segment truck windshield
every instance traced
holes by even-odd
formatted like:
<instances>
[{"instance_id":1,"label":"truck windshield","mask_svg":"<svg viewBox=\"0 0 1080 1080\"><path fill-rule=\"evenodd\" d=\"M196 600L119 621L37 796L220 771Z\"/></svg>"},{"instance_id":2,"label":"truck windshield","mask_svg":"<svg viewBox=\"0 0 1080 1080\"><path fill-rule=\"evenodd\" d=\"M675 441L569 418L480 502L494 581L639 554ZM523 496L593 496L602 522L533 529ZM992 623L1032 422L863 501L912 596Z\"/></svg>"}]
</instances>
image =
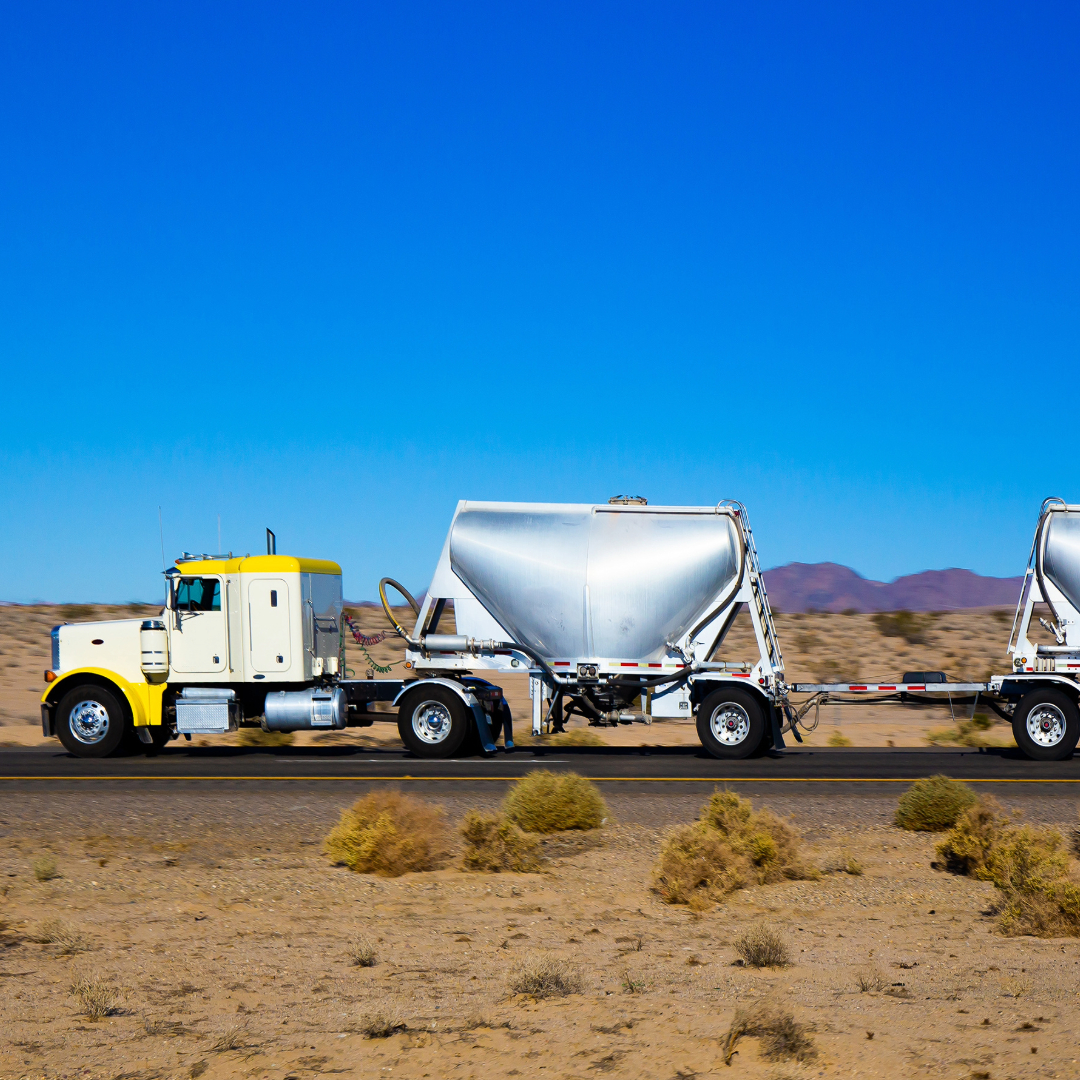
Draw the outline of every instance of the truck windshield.
<instances>
[{"instance_id":1,"label":"truck windshield","mask_svg":"<svg viewBox=\"0 0 1080 1080\"><path fill-rule=\"evenodd\" d=\"M215 578L181 578L178 583L177 592L177 610L193 612L200 611L220 611L220 580Z\"/></svg>"}]
</instances>

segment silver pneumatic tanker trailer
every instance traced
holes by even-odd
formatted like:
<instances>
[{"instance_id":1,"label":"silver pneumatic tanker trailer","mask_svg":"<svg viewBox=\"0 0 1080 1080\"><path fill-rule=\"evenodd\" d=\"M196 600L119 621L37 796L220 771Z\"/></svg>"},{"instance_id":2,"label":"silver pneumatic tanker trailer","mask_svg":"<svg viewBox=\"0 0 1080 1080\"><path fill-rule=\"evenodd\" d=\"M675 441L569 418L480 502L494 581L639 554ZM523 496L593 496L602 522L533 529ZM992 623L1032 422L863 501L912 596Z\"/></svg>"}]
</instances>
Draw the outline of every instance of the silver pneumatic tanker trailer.
<instances>
[{"instance_id":1,"label":"silver pneumatic tanker trailer","mask_svg":"<svg viewBox=\"0 0 1080 1080\"><path fill-rule=\"evenodd\" d=\"M1072 755L1080 735L1080 508L1057 498L1047 498L1042 505L1006 652L1013 658L1009 674L993 676L986 683L948 683L943 672L910 672L901 683L829 684L793 684L791 692L812 694L796 711L800 719L811 707L828 702L836 704L863 704L890 701L922 702L947 700L951 706L970 707L972 716L981 700L1011 724L1016 745L1027 757L1038 760L1062 760ZM1036 617L1054 643L1037 643L1032 640L1032 620ZM1044 604L1051 619L1036 616L1035 604Z\"/></svg>"},{"instance_id":2,"label":"silver pneumatic tanker trailer","mask_svg":"<svg viewBox=\"0 0 1080 1080\"><path fill-rule=\"evenodd\" d=\"M422 607L390 578L379 583L386 615L407 643L406 668L416 674L397 694L400 737L413 752L423 757L449 757L460 751L475 729L485 750L494 749L488 718L507 707L497 686L471 674L476 670L529 673L533 734L560 729L567 716L578 715L595 724L694 716L702 745L715 757L741 758L770 746L782 747L785 730L798 736L796 714L788 703L782 658L746 512L736 501L705 507L648 506L643 499L620 497L603 504L459 502ZM744 605L752 619L758 655L737 663L715 660L717 650ZM387 585L401 591L417 612L411 631L396 621L386 595ZM439 632L451 603L455 633Z\"/></svg>"}]
</instances>

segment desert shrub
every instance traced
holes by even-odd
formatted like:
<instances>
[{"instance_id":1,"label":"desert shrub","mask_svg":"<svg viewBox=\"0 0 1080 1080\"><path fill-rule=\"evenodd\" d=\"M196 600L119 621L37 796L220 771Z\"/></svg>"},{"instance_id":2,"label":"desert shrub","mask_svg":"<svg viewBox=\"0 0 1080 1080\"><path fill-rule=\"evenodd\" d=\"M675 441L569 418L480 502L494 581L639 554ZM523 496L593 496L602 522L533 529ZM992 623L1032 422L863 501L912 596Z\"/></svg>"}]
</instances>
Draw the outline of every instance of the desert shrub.
<instances>
[{"instance_id":1,"label":"desert shrub","mask_svg":"<svg viewBox=\"0 0 1080 1080\"><path fill-rule=\"evenodd\" d=\"M247 1044L247 1034L245 1026L241 1023L232 1023L225 1027L209 1049L214 1052L221 1053L245 1048Z\"/></svg>"},{"instance_id":2,"label":"desert shrub","mask_svg":"<svg viewBox=\"0 0 1080 1080\"><path fill-rule=\"evenodd\" d=\"M355 871L393 877L409 872L435 869L447 863L451 849L450 836L443 811L430 803L390 790L368 794L342 812L340 820L324 841L324 850L336 864L344 865Z\"/></svg>"},{"instance_id":3,"label":"desert shrub","mask_svg":"<svg viewBox=\"0 0 1080 1080\"><path fill-rule=\"evenodd\" d=\"M525 994L540 998L560 997L583 992L584 982L579 967L560 957L542 954L529 954L511 970L508 981L509 988L512 993Z\"/></svg>"},{"instance_id":4,"label":"desert shrub","mask_svg":"<svg viewBox=\"0 0 1080 1080\"><path fill-rule=\"evenodd\" d=\"M790 955L788 947L781 933L772 927L756 926L748 930L733 942L736 951L745 964L756 968L785 966L789 961Z\"/></svg>"},{"instance_id":5,"label":"desert shrub","mask_svg":"<svg viewBox=\"0 0 1080 1080\"><path fill-rule=\"evenodd\" d=\"M95 615L95 609L92 605L78 604L69 604L60 606L58 614L63 622L71 622L83 620L91 620Z\"/></svg>"},{"instance_id":6,"label":"desert shrub","mask_svg":"<svg viewBox=\"0 0 1080 1080\"><path fill-rule=\"evenodd\" d=\"M465 815L460 831L465 845L463 869L473 871L500 872L531 872L540 868L540 846L536 839L526 834L515 824L504 816L493 816L471 811Z\"/></svg>"},{"instance_id":7,"label":"desert shrub","mask_svg":"<svg viewBox=\"0 0 1080 1080\"><path fill-rule=\"evenodd\" d=\"M264 731L259 727L246 726L239 729L238 738L238 745L245 747L278 747L291 746L295 740L295 736L293 732Z\"/></svg>"},{"instance_id":8,"label":"desert shrub","mask_svg":"<svg viewBox=\"0 0 1080 1080\"><path fill-rule=\"evenodd\" d=\"M895 814L895 823L902 828L913 831L941 831L953 827L962 812L974 804L977 798L973 790L966 785L942 775L936 775L929 778L917 781L900 797Z\"/></svg>"},{"instance_id":9,"label":"desert shrub","mask_svg":"<svg viewBox=\"0 0 1080 1080\"><path fill-rule=\"evenodd\" d=\"M1080 936L1080 887L1073 881L1059 880L1007 891L999 910L999 922L1003 933L1012 936L1029 934L1038 937Z\"/></svg>"},{"instance_id":10,"label":"desert shrub","mask_svg":"<svg viewBox=\"0 0 1080 1080\"><path fill-rule=\"evenodd\" d=\"M347 948L347 955L353 965L363 967L373 967L377 961L376 951L373 943L366 937L362 935L355 935L349 942Z\"/></svg>"},{"instance_id":11,"label":"desert shrub","mask_svg":"<svg viewBox=\"0 0 1080 1080\"><path fill-rule=\"evenodd\" d=\"M359 1030L368 1038L387 1038L397 1033L407 1031L407 1025L403 1015L397 1005L388 999L376 1003L360 1017Z\"/></svg>"},{"instance_id":12,"label":"desert shrub","mask_svg":"<svg viewBox=\"0 0 1080 1080\"><path fill-rule=\"evenodd\" d=\"M49 919L40 924L34 933L29 937L33 941L40 944L53 944L59 946L60 955L73 955L90 949L90 941L84 933L59 919Z\"/></svg>"},{"instance_id":13,"label":"desert shrub","mask_svg":"<svg viewBox=\"0 0 1080 1080\"><path fill-rule=\"evenodd\" d=\"M815 1059L817 1052L813 1040L805 1026L796 1021L792 1013L772 1003L762 1002L748 1009L738 1008L723 1043L724 1063L730 1065L738 1041L742 1036L760 1037L762 1056L770 1060L794 1060L800 1063Z\"/></svg>"},{"instance_id":14,"label":"desert shrub","mask_svg":"<svg viewBox=\"0 0 1080 1080\"><path fill-rule=\"evenodd\" d=\"M70 988L70 994L76 999L82 1015L93 1022L118 1013L123 999L121 992L104 981L99 975L78 977Z\"/></svg>"},{"instance_id":15,"label":"desert shrub","mask_svg":"<svg viewBox=\"0 0 1080 1080\"><path fill-rule=\"evenodd\" d=\"M827 745L835 747L848 747L853 745L852 740L848 737L838 730L834 730L829 736L827 740Z\"/></svg>"},{"instance_id":16,"label":"desert shrub","mask_svg":"<svg viewBox=\"0 0 1080 1080\"><path fill-rule=\"evenodd\" d=\"M945 838L936 847L938 856L949 871L967 876L980 877L990 858L992 849L999 840L1009 821L997 801L989 795L976 800L959 814Z\"/></svg>"},{"instance_id":17,"label":"desert shrub","mask_svg":"<svg viewBox=\"0 0 1080 1080\"><path fill-rule=\"evenodd\" d=\"M32 869L36 879L43 882L55 879L61 876L54 858L50 855L43 855L34 859L32 863Z\"/></svg>"},{"instance_id":18,"label":"desert shrub","mask_svg":"<svg viewBox=\"0 0 1080 1080\"><path fill-rule=\"evenodd\" d=\"M1001 930L1009 935L1030 934L1038 936L1080 936L1080 885L1068 878L1069 860L1064 838L1055 828L1038 829L1012 824L992 799L984 798L960 816L955 826L937 846L937 852L947 869L993 883L1002 894L997 907Z\"/></svg>"},{"instance_id":19,"label":"desert shrub","mask_svg":"<svg viewBox=\"0 0 1080 1080\"><path fill-rule=\"evenodd\" d=\"M860 993L872 991L880 991L886 988L889 984L888 980L878 968L868 968L858 973L855 980L856 986Z\"/></svg>"},{"instance_id":20,"label":"desert shrub","mask_svg":"<svg viewBox=\"0 0 1080 1080\"><path fill-rule=\"evenodd\" d=\"M881 612L872 616L872 621L880 633L886 637L901 637L910 644L924 644L928 643L927 632L934 616L926 615L919 617L906 609L894 612Z\"/></svg>"},{"instance_id":21,"label":"desert shrub","mask_svg":"<svg viewBox=\"0 0 1080 1080\"><path fill-rule=\"evenodd\" d=\"M675 828L663 844L653 875L653 888L667 903L687 903L692 909L701 910L735 890L751 884L766 884L788 879L805 879L817 877L817 871L802 862L799 837L792 828L768 810L754 811L751 802L732 792L718 792L704 805L698 823Z\"/></svg>"},{"instance_id":22,"label":"desert shrub","mask_svg":"<svg viewBox=\"0 0 1080 1080\"><path fill-rule=\"evenodd\" d=\"M953 745L975 747L983 747L1009 745L1014 741L1010 738L1002 740L987 734L993 726L993 720L985 714L975 714L971 720L959 720L954 727L932 730L926 734L925 741L931 745Z\"/></svg>"},{"instance_id":23,"label":"desert shrub","mask_svg":"<svg viewBox=\"0 0 1080 1080\"><path fill-rule=\"evenodd\" d=\"M853 658L847 658L843 664L833 659L820 660L815 669L815 676L820 684L850 683L858 681L859 663Z\"/></svg>"},{"instance_id":24,"label":"desert shrub","mask_svg":"<svg viewBox=\"0 0 1080 1080\"><path fill-rule=\"evenodd\" d=\"M750 861L752 876L758 884L767 884L787 879L796 880L816 877L817 873L802 862L801 841L793 828L769 810L753 810L752 803L733 792L716 792L701 811L700 820L702 824L717 831L736 853Z\"/></svg>"},{"instance_id":25,"label":"desert shrub","mask_svg":"<svg viewBox=\"0 0 1080 1080\"><path fill-rule=\"evenodd\" d=\"M653 875L653 888L666 903L687 904L693 909L700 910L746 884L745 863L721 837L716 830L699 823L677 827L664 842Z\"/></svg>"},{"instance_id":26,"label":"desert shrub","mask_svg":"<svg viewBox=\"0 0 1080 1080\"><path fill-rule=\"evenodd\" d=\"M558 733L546 738L545 742L550 745L573 747L571 746L587 747L606 746L604 740L595 732L586 728L579 728Z\"/></svg>"},{"instance_id":27,"label":"desert shrub","mask_svg":"<svg viewBox=\"0 0 1080 1080\"><path fill-rule=\"evenodd\" d=\"M607 806L595 784L574 773L556 773L546 770L536 770L515 783L506 796L503 808L507 818L526 832L549 833L566 830L588 830L598 828L608 816Z\"/></svg>"},{"instance_id":28,"label":"desert shrub","mask_svg":"<svg viewBox=\"0 0 1080 1080\"><path fill-rule=\"evenodd\" d=\"M1063 837L1056 829L1035 829L1029 826L1008 826L1003 828L990 849L985 865L975 876L992 881L998 888L1008 891L1040 891L1047 885L1065 877L1068 871L1068 857L1065 851Z\"/></svg>"}]
</instances>

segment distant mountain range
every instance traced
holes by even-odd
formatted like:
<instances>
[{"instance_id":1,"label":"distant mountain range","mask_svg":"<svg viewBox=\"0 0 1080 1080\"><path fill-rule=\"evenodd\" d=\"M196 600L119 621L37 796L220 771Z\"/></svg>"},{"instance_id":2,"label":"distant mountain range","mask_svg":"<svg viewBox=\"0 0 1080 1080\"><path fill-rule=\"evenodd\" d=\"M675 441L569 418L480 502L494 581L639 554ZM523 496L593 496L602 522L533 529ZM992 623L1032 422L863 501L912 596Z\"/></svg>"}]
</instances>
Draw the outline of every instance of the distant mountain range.
<instances>
[{"instance_id":1,"label":"distant mountain range","mask_svg":"<svg viewBox=\"0 0 1080 1080\"><path fill-rule=\"evenodd\" d=\"M866 612L905 610L916 611L938 611L1001 605L1015 605L1024 577L1005 578L983 577L968 570L955 568L928 571L900 577L889 583L865 579L849 567L827 562L812 564L793 563L763 572L770 602L780 612L818 611L841 612L847 610Z\"/></svg>"}]
</instances>

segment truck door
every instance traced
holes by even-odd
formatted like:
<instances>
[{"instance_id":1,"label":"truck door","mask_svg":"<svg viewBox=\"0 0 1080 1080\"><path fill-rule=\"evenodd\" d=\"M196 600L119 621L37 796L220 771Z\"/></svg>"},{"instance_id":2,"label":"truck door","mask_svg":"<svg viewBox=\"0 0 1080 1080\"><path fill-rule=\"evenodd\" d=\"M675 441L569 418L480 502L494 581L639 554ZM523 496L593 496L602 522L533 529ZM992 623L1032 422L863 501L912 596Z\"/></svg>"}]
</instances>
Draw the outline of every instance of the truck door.
<instances>
[{"instance_id":1,"label":"truck door","mask_svg":"<svg viewBox=\"0 0 1080 1080\"><path fill-rule=\"evenodd\" d=\"M222 604L222 580L217 577L181 577L177 584L176 600L177 610L170 637L170 665L173 671L188 673L211 673L223 671L227 665L228 653L227 629Z\"/></svg>"},{"instance_id":2,"label":"truck door","mask_svg":"<svg viewBox=\"0 0 1080 1080\"><path fill-rule=\"evenodd\" d=\"M255 671L266 673L275 672L284 673L291 667L289 590L286 581L279 579L257 579L248 585L250 659Z\"/></svg>"}]
</instances>

